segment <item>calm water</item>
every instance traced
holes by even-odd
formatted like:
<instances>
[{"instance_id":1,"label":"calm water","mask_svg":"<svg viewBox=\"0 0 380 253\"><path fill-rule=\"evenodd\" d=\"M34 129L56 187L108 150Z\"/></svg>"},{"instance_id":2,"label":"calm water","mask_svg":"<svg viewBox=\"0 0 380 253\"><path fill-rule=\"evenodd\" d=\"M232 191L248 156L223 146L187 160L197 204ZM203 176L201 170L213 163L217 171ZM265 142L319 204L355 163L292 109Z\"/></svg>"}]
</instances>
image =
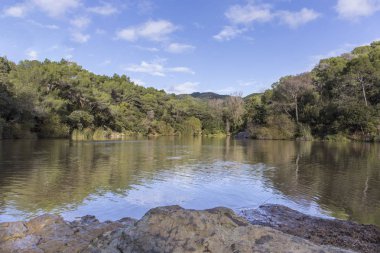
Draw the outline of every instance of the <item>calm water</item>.
<instances>
[{"instance_id":1,"label":"calm water","mask_svg":"<svg viewBox=\"0 0 380 253\"><path fill-rule=\"evenodd\" d=\"M62 214L68 220L88 214L96 215L100 220L115 220L126 216L139 218L149 209L156 206L178 204L186 208L203 209L218 206L225 206L235 209L254 208L264 203L280 203L309 214L325 217L333 217L380 225L380 145L357 143L345 144L310 142L262 141L202 138L172 138L147 139L124 141L88 142L72 142L64 140L24 141L0 141L0 222L25 219L47 212Z\"/></svg>"}]
</instances>

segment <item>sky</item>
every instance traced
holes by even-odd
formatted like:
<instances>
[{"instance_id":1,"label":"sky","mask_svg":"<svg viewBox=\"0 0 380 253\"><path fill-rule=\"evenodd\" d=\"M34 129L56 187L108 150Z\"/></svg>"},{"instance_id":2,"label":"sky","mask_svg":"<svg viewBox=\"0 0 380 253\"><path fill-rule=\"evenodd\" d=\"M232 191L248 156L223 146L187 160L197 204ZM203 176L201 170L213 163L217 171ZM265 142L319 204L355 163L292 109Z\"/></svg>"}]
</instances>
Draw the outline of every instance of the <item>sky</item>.
<instances>
[{"instance_id":1,"label":"sky","mask_svg":"<svg viewBox=\"0 0 380 253\"><path fill-rule=\"evenodd\" d=\"M380 0L180 0L19 0L0 0L0 55L16 62L27 59L32 60L57 60L66 59L77 63L96 74L112 75L116 73L120 75L124 74L137 84L164 90L171 93L186 93L211 91L223 94L241 93L245 95L266 90L282 76L301 73L312 69L320 59L339 55L356 47L380 39Z\"/></svg>"}]
</instances>

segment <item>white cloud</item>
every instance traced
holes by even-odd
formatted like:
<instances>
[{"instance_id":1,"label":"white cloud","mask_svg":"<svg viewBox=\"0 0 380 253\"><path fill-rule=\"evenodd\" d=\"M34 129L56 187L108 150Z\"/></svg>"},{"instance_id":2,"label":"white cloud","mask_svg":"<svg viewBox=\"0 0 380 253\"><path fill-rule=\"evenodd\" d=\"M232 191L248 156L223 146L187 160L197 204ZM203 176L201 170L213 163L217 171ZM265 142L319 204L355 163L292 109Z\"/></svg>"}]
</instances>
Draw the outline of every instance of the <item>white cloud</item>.
<instances>
[{"instance_id":1,"label":"white cloud","mask_svg":"<svg viewBox=\"0 0 380 253\"><path fill-rule=\"evenodd\" d=\"M150 40L155 41L161 41L167 39L168 35L169 35L178 29L178 27L168 21L164 20L159 20L157 21L149 21L143 24L138 26L130 27L124 29L117 32L117 38L129 41L135 41L141 38Z\"/></svg>"},{"instance_id":2,"label":"white cloud","mask_svg":"<svg viewBox=\"0 0 380 253\"><path fill-rule=\"evenodd\" d=\"M111 15L118 12L116 8L111 5L112 4L107 3L100 6L96 6L94 7L88 8L88 12L89 10L90 12L105 16Z\"/></svg>"},{"instance_id":3,"label":"white cloud","mask_svg":"<svg viewBox=\"0 0 380 253\"><path fill-rule=\"evenodd\" d=\"M167 46L166 51L177 54L191 51L195 49L195 47L191 45L187 44L176 43L172 43Z\"/></svg>"},{"instance_id":4,"label":"white cloud","mask_svg":"<svg viewBox=\"0 0 380 253\"><path fill-rule=\"evenodd\" d=\"M242 28L244 29L240 29L234 26L225 26L219 33L213 36L213 38L219 41L227 41L232 39L245 32L248 29Z\"/></svg>"},{"instance_id":5,"label":"white cloud","mask_svg":"<svg viewBox=\"0 0 380 253\"><path fill-rule=\"evenodd\" d=\"M34 50L30 49L29 48L26 52L27 58L30 60L37 60L38 58L38 52Z\"/></svg>"},{"instance_id":6,"label":"white cloud","mask_svg":"<svg viewBox=\"0 0 380 253\"><path fill-rule=\"evenodd\" d=\"M3 12L5 16L21 18L25 16L28 10L28 6L24 4L21 4L17 5L11 6L7 8L5 8Z\"/></svg>"},{"instance_id":7,"label":"white cloud","mask_svg":"<svg viewBox=\"0 0 380 253\"><path fill-rule=\"evenodd\" d=\"M59 28L59 26L51 24L43 24L38 22L34 20L30 20L32 19L28 20L29 23L41 28L44 28L54 30L58 30Z\"/></svg>"},{"instance_id":8,"label":"white cloud","mask_svg":"<svg viewBox=\"0 0 380 253\"><path fill-rule=\"evenodd\" d=\"M127 71L148 74L154 76L158 76L165 77L167 73L179 73L194 74L194 72L190 69L186 67L165 67L162 62L158 61L149 62L143 61L139 64L133 64L126 68L124 69Z\"/></svg>"},{"instance_id":9,"label":"white cloud","mask_svg":"<svg viewBox=\"0 0 380 253\"><path fill-rule=\"evenodd\" d=\"M255 21L261 22L265 22L270 21L273 17L273 15L271 11L271 6L266 4L258 5L252 4L250 3L244 6L239 5L235 5L229 8L225 14L226 16L232 23L237 24L249 24Z\"/></svg>"},{"instance_id":10,"label":"white cloud","mask_svg":"<svg viewBox=\"0 0 380 253\"><path fill-rule=\"evenodd\" d=\"M4 9L3 13L5 16L18 17L18 18L25 17L27 13L34 9L40 10L44 12L48 15L52 17L58 17L62 16L67 12L80 6L82 0L26 0L22 3Z\"/></svg>"},{"instance_id":11,"label":"white cloud","mask_svg":"<svg viewBox=\"0 0 380 253\"><path fill-rule=\"evenodd\" d=\"M288 25L292 28L296 28L307 23L312 21L316 19L321 15L315 11L311 9L304 8L300 11L296 12L285 11L281 11L277 14L282 22Z\"/></svg>"},{"instance_id":12,"label":"white cloud","mask_svg":"<svg viewBox=\"0 0 380 253\"><path fill-rule=\"evenodd\" d=\"M171 87L167 90L168 93L183 94L190 94L197 91L199 86L199 83L197 82L186 82L184 83L180 83L182 84L175 85Z\"/></svg>"},{"instance_id":13,"label":"white cloud","mask_svg":"<svg viewBox=\"0 0 380 253\"><path fill-rule=\"evenodd\" d=\"M265 23L275 21L286 24L292 28L296 28L309 22L314 20L320 16L320 14L311 9L304 8L299 11L274 10L272 6L268 4L256 4L252 1L251 1L245 5L232 5L225 13L225 15L229 21L230 25L225 26L219 33L213 36L215 40L224 41L230 40L249 30L254 23Z\"/></svg>"},{"instance_id":14,"label":"white cloud","mask_svg":"<svg viewBox=\"0 0 380 253\"><path fill-rule=\"evenodd\" d=\"M338 0L337 2L336 9L340 17L347 19L356 19L360 17L370 16L371 15L376 12L380 10L380 0Z\"/></svg>"},{"instance_id":15,"label":"white cloud","mask_svg":"<svg viewBox=\"0 0 380 253\"><path fill-rule=\"evenodd\" d=\"M78 17L76 18L71 20L70 23L72 25L76 27L76 28L83 29L87 27L91 22L91 20L87 17Z\"/></svg>"},{"instance_id":16,"label":"white cloud","mask_svg":"<svg viewBox=\"0 0 380 253\"><path fill-rule=\"evenodd\" d=\"M48 14L49 16L54 17L58 17L63 15L68 11L72 9L74 9L80 6L81 2L80 0L32 0L32 3L40 9Z\"/></svg>"},{"instance_id":17,"label":"white cloud","mask_svg":"<svg viewBox=\"0 0 380 253\"><path fill-rule=\"evenodd\" d=\"M85 34L80 32L73 32L71 35L71 40L78 43L85 43L90 39L90 35L89 34Z\"/></svg>"},{"instance_id":18,"label":"white cloud","mask_svg":"<svg viewBox=\"0 0 380 253\"><path fill-rule=\"evenodd\" d=\"M158 48L154 47L147 47L136 45L137 46L133 46L136 48L143 51L153 52L157 52L160 51Z\"/></svg>"}]
</instances>

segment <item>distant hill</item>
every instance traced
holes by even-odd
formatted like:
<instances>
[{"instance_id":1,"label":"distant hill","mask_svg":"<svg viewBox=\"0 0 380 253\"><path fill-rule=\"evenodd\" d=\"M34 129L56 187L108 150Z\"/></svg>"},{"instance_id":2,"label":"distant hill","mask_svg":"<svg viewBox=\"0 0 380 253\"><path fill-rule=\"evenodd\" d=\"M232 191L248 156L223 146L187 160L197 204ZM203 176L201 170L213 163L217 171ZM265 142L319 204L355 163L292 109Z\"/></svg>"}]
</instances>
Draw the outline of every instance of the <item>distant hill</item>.
<instances>
[{"instance_id":1,"label":"distant hill","mask_svg":"<svg viewBox=\"0 0 380 253\"><path fill-rule=\"evenodd\" d=\"M224 99L230 96L228 95L222 95L212 92L195 92L191 94L184 94L178 95L179 97L190 96L194 98L205 99L205 100L210 99Z\"/></svg>"}]
</instances>

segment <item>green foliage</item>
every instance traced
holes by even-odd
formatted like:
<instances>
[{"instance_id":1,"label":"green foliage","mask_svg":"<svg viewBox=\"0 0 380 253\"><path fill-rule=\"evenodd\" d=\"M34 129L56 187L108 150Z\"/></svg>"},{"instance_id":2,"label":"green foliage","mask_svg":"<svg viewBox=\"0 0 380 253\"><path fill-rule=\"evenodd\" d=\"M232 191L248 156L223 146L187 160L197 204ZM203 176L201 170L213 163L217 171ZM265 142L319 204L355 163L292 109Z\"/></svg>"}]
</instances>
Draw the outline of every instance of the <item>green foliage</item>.
<instances>
[{"instance_id":1,"label":"green foliage","mask_svg":"<svg viewBox=\"0 0 380 253\"><path fill-rule=\"evenodd\" d=\"M163 121L158 121L155 123L156 129L157 127L157 132L161 135L163 135L170 136L175 134L175 132L174 128L167 123Z\"/></svg>"},{"instance_id":2,"label":"green foliage","mask_svg":"<svg viewBox=\"0 0 380 253\"><path fill-rule=\"evenodd\" d=\"M183 128L182 134L186 135L190 135L194 136L199 135L202 133L202 125L201 121L197 118L192 116L186 120L185 120Z\"/></svg>"},{"instance_id":3,"label":"green foliage","mask_svg":"<svg viewBox=\"0 0 380 253\"><path fill-rule=\"evenodd\" d=\"M0 57L0 138L54 138L93 139L121 138L126 135L197 135L201 134L211 136L228 134L248 130L254 138L267 139L290 139L295 138L306 140L314 138L340 140L345 139L373 141L380 139L380 42L374 42L370 45L357 48L350 53L323 60L310 72L282 78L262 94L253 94L243 99L237 94L229 96L220 96L209 93L177 96L152 88L141 87L132 82L124 75L103 76L93 74L75 63L62 60L58 62L48 61L22 61L16 64L4 57Z\"/></svg>"},{"instance_id":4,"label":"green foliage","mask_svg":"<svg viewBox=\"0 0 380 253\"><path fill-rule=\"evenodd\" d=\"M86 128L81 130L75 129L73 130L71 135L71 139L74 140L92 140L93 138L93 130L88 128Z\"/></svg>"},{"instance_id":5,"label":"green foliage","mask_svg":"<svg viewBox=\"0 0 380 253\"><path fill-rule=\"evenodd\" d=\"M61 122L59 115L55 114L51 114L53 115L49 115L49 117L44 119L44 121L39 124L40 128L38 132L40 138L68 138L70 135L70 127L66 124Z\"/></svg>"},{"instance_id":6,"label":"green foliage","mask_svg":"<svg viewBox=\"0 0 380 253\"><path fill-rule=\"evenodd\" d=\"M309 126L305 124L298 124L297 127L296 131L296 135L295 136L297 140L310 141L314 139L313 135L312 135L310 126Z\"/></svg>"},{"instance_id":7,"label":"green foliage","mask_svg":"<svg viewBox=\"0 0 380 253\"><path fill-rule=\"evenodd\" d=\"M3 130L6 124L6 123L5 119L4 119L0 117L0 139L2 139L3 134Z\"/></svg>"},{"instance_id":8,"label":"green foliage","mask_svg":"<svg viewBox=\"0 0 380 253\"><path fill-rule=\"evenodd\" d=\"M73 111L68 117L68 121L72 127L77 129L81 130L84 128L86 128L91 127L94 121L94 116L93 116L89 113L85 111L79 110L75 110L77 111Z\"/></svg>"},{"instance_id":9,"label":"green foliage","mask_svg":"<svg viewBox=\"0 0 380 253\"><path fill-rule=\"evenodd\" d=\"M351 53L336 57L321 60L317 66L310 72L295 76L289 76L282 78L263 94L260 99L254 97L246 100L246 107L247 115L245 115L246 125L253 138L291 138L292 134L298 139L307 140L316 137L333 141L358 140L371 141L379 139L380 131L380 42L374 42L369 46L365 46L354 49ZM276 119L277 115L285 115L296 124L293 128L284 118Z\"/></svg>"},{"instance_id":10,"label":"green foliage","mask_svg":"<svg viewBox=\"0 0 380 253\"><path fill-rule=\"evenodd\" d=\"M287 115L282 114L278 115L272 115L268 116L266 125L251 125L248 127L248 131L253 138L260 139L276 139L280 140L293 139L296 134L296 125Z\"/></svg>"},{"instance_id":11,"label":"green foliage","mask_svg":"<svg viewBox=\"0 0 380 253\"><path fill-rule=\"evenodd\" d=\"M331 135L326 135L324 139L328 141L335 142L348 142L349 140L346 136L340 133L339 134Z\"/></svg>"},{"instance_id":12,"label":"green foliage","mask_svg":"<svg viewBox=\"0 0 380 253\"><path fill-rule=\"evenodd\" d=\"M0 116L2 120L1 135L6 138L22 138L22 136L36 135L41 138L66 138L71 136L75 139L101 139L117 137L121 134L158 135L174 135L187 132L197 135L204 131L213 133L224 131L226 122L225 118L227 113L236 124L235 128L239 127L242 115L235 115L224 99L229 96L217 96L210 98L197 98L190 96L177 96L160 91L153 88L145 88L135 84L126 76L113 75L112 77L96 75L84 69L75 63L66 61L55 62L47 60L43 62L35 61L22 61L17 65L9 61L4 57L0 57ZM215 98L221 101L219 108L210 107L208 102Z\"/></svg>"}]
</instances>

